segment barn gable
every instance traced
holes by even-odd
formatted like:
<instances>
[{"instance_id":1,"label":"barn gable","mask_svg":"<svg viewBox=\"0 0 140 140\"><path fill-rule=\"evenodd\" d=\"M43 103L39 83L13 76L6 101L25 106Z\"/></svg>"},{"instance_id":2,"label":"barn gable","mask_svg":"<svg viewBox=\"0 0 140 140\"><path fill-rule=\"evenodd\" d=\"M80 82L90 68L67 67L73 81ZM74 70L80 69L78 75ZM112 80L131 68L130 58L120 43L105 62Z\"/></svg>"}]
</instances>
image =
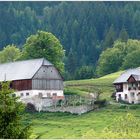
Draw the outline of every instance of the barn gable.
<instances>
[{"instance_id":1,"label":"barn gable","mask_svg":"<svg viewBox=\"0 0 140 140\"><path fill-rule=\"evenodd\" d=\"M35 74L32 79L32 88L35 89L42 89L47 90L45 89L54 90L63 90L63 79L57 69L52 65L44 65L46 64L45 59L43 64Z\"/></svg>"},{"instance_id":2,"label":"barn gable","mask_svg":"<svg viewBox=\"0 0 140 140\"><path fill-rule=\"evenodd\" d=\"M42 65L33 77L33 79L46 79L50 80L57 79L62 79L62 78L57 69L53 66L49 66L43 65L43 67Z\"/></svg>"}]
</instances>

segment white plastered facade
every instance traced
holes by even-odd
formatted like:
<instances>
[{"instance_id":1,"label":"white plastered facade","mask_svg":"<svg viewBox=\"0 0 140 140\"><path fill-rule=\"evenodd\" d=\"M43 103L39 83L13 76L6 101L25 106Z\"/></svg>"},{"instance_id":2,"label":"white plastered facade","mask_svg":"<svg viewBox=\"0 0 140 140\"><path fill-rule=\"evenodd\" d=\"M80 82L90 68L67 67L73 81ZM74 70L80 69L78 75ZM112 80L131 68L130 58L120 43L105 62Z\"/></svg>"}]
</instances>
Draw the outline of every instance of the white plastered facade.
<instances>
[{"instance_id":1,"label":"white plastered facade","mask_svg":"<svg viewBox=\"0 0 140 140\"><path fill-rule=\"evenodd\" d=\"M60 97L64 96L63 90L23 90L21 91L17 91L15 92L16 96L20 97L21 100L23 100L27 98L31 98L37 95L38 97L38 95L42 95L42 97L52 97L54 95L58 97L62 96Z\"/></svg>"},{"instance_id":2,"label":"white plastered facade","mask_svg":"<svg viewBox=\"0 0 140 140\"><path fill-rule=\"evenodd\" d=\"M140 103L140 91L138 90L133 90L135 89L128 90L128 83L123 83L123 91L121 92L116 92L116 99L118 102L120 95L121 97L121 99L130 103L132 103L136 104Z\"/></svg>"}]
</instances>

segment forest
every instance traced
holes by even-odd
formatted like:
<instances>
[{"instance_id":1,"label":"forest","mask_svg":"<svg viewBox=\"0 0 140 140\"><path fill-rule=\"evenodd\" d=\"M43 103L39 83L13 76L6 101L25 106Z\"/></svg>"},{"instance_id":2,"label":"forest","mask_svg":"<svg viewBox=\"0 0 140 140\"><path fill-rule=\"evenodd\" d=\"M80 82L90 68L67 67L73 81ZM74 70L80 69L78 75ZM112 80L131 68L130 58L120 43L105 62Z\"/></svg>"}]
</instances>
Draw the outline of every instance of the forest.
<instances>
[{"instance_id":1,"label":"forest","mask_svg":"<svg viewBox=\"0 0 140 140\"><path fill-rule=\"evenodd\" d=\"M0 18L1 16L0 25L0 48L1 50L8 45L15 44L20 50L25 43L26 39L32 34L36 34L38 30L41 30L53 33L60 41L65 51L64 63L65 65L65 73L63 74L66 80L75 79L82 79L101 76L122 69L140 66L139 60L137 58L137 65L132 64L128 64L127 59L136 56L138 57L140 53L136 52L136 49L128 49L122 53L120 53L122 50L115 47L116 43L120 43L120 46L130 46L129 44L133 44L131 46L137 46L137 42L139 47L139 41L136 41L140 38L140 2L64 2L25 2L27 1L21 2L0 2ZM129 57L128 52L135 50L134 54ZM104 62L105 59L117 63L111 64L108 63L109 61ZM121 55L128 55L126 58ZM115 49L119 50L118 51L117 55ZM118 61L117 56L121 57ZM113 58L115 53L116 58ZM112 67L117 65L117 67ZM111 60L108 58L112 58Z\"/></svg>"}]
</instances>

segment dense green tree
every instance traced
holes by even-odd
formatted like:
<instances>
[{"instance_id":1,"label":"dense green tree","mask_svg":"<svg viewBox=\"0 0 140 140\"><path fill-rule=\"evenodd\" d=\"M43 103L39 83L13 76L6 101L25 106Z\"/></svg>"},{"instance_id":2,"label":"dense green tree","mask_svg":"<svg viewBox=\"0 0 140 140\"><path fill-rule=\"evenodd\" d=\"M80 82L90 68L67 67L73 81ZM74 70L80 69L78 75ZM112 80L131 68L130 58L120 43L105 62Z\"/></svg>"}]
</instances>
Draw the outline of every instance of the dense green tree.
<instances>
[{"instance_id":1,"label":"dense green tree","mask_svg":"<svg viewBox=\"0 0 140 140\"><path fill-rule=\"evenodd\" d=\"M76 73L75 79L86 79L93 78L95 76L94 73L94 68L90 66L83 66L77 70Z\"/></svg>"},{"instance_id":2,"label":"dense green tree","mask_svg":"<svg viewBox=\"0 0 140 140\"><path fill-rule=\"evenodd\" d=\"M0 50L0 63L11 62L15 61L19 59L21 55L21 52L19 48L18 48L14 45L10 45L6 46L1 52Z\"/></svg>"},{"instance_id":3,"label":"dense green tree","mask_svg":"<svg viewBox=\"0 0 140 140\"><path fill-rule=\"evenodd\" d=\"M31 134L30 125L28 124L25 125L23 122L22 118L22 114L24 111L24 105L20 102L19 102L17 97L13 96L12 95L11 93L15 92L11 89L10 88L10 82L3 82L5 83L1 83L0 98L0 132L0 138L3 139L25 139L29 138L30 134Z\"/></svg>"},{"instance_id":4,"label":"dense green tree","mask_svg":"<svg viewBox=\"0 0 140 140\"><path fill-rule=\"evenodd\" d=\"M105 40L103 44L103 49L110 48L112 47L116 37L115 33L116 34L114 29L113 25L112 25L109 30L107 34L106 35Z\"/></svg>"},{"instance_id":5,"label":"dense green tree","mask_svg":"<svg viewBox=\"0 0 140 140\"><path fill-rule=\"evenodd\" d=\"M106 51L103 51L101 55L100 56L98 63L97 70L97 75L100 76L111 73L117 71L118 71L122 64L122 60L123 56L121 53L121 52L118 48L114 48L112 49L106 49Z\"/></svg>"},{"instance_id":6,"label":"dense green tree","mask_svg":"<svg viewBox=\"0 0 140 140\"><path fill-rule=\"evenodd\" d=\"M72 49L71 49L68 56L67 61L66 68L67 66L68 72L68 73L72 74L73 72L73 75L71 75L71 79L75 78L74 77L74 75L77 65L77 60L76 62L75 51L74 53ZM69 75L69 77L70 77L70 76Z\"/></svg>"},{"instance_id":7,"label":"dense green tree","mask_svg":"<svg viewBox=\"0 0 140 140\"><path fill-rule=\"evenodd\" d=\"M116 72L118 70L123 69L136 67L140 66L140 62L138 58L139 58L140 51L140 41L136 40L129 39L127 42L115 41L113 48L109 48L102 52L99 59L97 69L96 69L98 77L99 76L104 75L112 72Z\"/></svg>"},{"instance_id":8,"label":"dense green tree","mask_svg":"<svg viewBox=\"0 0 140 140\"><path fill-rule=\"evenodd\" d=\"M0 2L0 17L4 20L0 20L0 49L9 44L15 44L19 47L23 46L24 43L27 37L37 32L37 30L42 30L53 33L60 41L64 47L66 51L66 56L67 58L72 48L74 54L74 58L76 62L76 68L72 68L76 71L76 69L84 65L91 66L96 66L96 64L102 51L113 46L114 41L120 38L121 41L127 41L128 37L138 39L140 38L140 32L139 28L140 24L140 11L139 13L140 6L139 2ZM65 66L67 72L69 68L67 66L68 61L65 61L66 67ZM72 75L74 73L68 73Z\"/></svg>"},{"instance_id":9,"label":"dense green tree","mask_svg":"<svg viewBox=\"0 0 140 140\"><path fill-rule=\"evenodd\" d=\"M140 67L140 58L139 60L140 56L140 49L134 51L130 53L128 53L128 54L125 58L123 63L122 66L123 69L133 68Z\"/></svg>"},{"instance_id":10,"label":"dense green tree","mask_svg":"<svg viewBox=\"0 0 140 140\"><path fill-rule=\"evenodd\" d=\"M124 27L120 32L119 37L120 40L126 42L128 42L126 41L130 38L129 37L127 32Z\"/></svg>"},{"instance_id":11,"label":"dense green tree","mask_svg":"<svg viewBox=\"0 0 140 140\"><path fill-rule=\"evenodd\" d=\"M28 38L27 38L26 42L23 47L23 53L21 59L25 59L40 58L44 57L45 58L51 62L62 72L64 72L64 62L63 64L64 51L62 46L59 40L51 33L46 32L42 31L38 31L37 34L33 35L32 35Z\"/></svg>"}]
</instances>

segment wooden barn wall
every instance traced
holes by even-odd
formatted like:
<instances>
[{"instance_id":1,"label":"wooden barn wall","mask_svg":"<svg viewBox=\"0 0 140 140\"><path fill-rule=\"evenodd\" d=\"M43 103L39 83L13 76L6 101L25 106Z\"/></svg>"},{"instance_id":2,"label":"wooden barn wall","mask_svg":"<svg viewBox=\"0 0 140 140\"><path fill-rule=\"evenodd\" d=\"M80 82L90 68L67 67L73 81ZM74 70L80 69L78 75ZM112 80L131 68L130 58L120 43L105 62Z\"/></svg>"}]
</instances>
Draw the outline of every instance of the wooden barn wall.
<instances>
[{"instance_id":1,"label":"wooden barn wall","mask_svg":"<svg viewBox=\"0 0 140 140\"><path fill-rule=\"evenodd\" d=\"M52 80L38 79L33 79L32 82L32 89L47 90L63 90L63 81L61 80Z\"/></svg>"},{"instance_id":2,"label":"wooden barn wall","mask_svg":"<svg viewBox=\"0 0 140 140\"><path fill-rule=\"evenodd\" d=\"M13 89L20 91L23 90L28 90L32 89L32 80L19 80L15 81L12 81L12 85L11 85Z\"/></svg>"},{"instance_id":3,"label":"wooden barn wall","mask_svg":"<svg viewBox=\"0 0 140 140\"><path fill-rule=\"evenodd\" d=\"M34 76L33 79L62 79L59 73L55 67L53 66L42 66L39 70Z\"/></svg>"},{"instance_id":4,"label":"wooden barn wall","mask_svg":"<svg viewBox=\"0 0 140 140\"><path fill-rule=\"evenodd\" d=\"M34 76L32 80L32 89L47 90L63 90L63 80L56 68L53 66L42 66Z\"/></svg>"}]
</instances>

